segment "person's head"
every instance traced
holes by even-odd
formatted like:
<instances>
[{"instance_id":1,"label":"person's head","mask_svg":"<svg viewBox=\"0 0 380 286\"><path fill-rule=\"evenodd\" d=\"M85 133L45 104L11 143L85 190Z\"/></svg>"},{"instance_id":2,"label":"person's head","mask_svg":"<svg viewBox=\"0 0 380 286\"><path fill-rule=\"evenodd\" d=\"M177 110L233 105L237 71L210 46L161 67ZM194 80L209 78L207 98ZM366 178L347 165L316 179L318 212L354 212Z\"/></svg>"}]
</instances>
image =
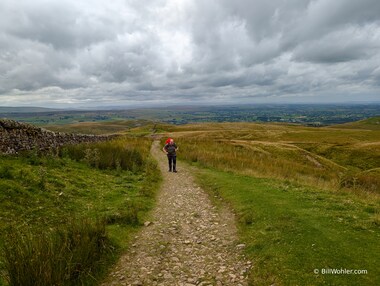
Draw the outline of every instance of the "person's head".
<instances>
[{"instance_id":1,"label":"person's head","mask_svg":"<svg viewBox=\"0 0 380 286\"><path fill-rule=\"evenodd\" d=\"M174 140L172 139L170 139L169 142L169 144L174 144Z\"/></svg>"}]
</instances>

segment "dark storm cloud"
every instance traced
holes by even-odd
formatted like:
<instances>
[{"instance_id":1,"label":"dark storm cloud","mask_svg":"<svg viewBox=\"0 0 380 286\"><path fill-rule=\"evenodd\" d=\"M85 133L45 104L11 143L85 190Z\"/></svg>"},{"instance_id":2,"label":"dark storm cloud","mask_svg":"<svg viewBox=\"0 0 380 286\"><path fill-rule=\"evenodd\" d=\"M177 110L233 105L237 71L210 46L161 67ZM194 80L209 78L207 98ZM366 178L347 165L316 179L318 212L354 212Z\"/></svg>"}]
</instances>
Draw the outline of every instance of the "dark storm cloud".
<instances>
[{"instance_id":1,"label":"dark storm cloud","mask_svg":"<svg viewBox=\"0 0 380 286\"><path fill-rule=\"evenodd\" d=\"M100 105L145 102L155 104L160 102L175 103L200 101L233 102L257 98L277 98L295 100L307 97L319 101L323 94L328 94L329 99L355 98L359 94L379 94L380 78L380 1L374 0L351 1L347 0L278 0L268 1L246 0L154 0L150 1L126 0L103 1L99 0L34 0L2 0L0 4L0 104L14 105L32 102L43 106L72 104L77 105Z\"/></svg>"}]
</instances>

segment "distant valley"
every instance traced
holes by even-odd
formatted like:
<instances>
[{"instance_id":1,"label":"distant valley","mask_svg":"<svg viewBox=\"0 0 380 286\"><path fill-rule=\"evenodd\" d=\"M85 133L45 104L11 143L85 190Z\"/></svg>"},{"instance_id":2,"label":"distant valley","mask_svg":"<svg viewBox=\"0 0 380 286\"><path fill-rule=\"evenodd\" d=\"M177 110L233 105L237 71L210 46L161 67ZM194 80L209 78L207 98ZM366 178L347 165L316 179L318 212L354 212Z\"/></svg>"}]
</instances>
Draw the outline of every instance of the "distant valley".
<instances>
[{"instance_id":1,"label":"distant valley","mask_svg":"<svg viewBox=\"0 0 380 286\"><path fill-rule=\"evenodd\" d=\"M105 110L69 110L53 109L33 107L0 107L0 118L6 118L38 125L53 125L72 124L84 122L99 122L121 120L147 120L156 121L178 125L191 123L210 122L280 122L298 124L310 126L323 126L357 121L380 115L380 103L373 104L290 104L275 104L220 106L178 106L155 108L125 109Z\"/></svg>"}]
</instances>

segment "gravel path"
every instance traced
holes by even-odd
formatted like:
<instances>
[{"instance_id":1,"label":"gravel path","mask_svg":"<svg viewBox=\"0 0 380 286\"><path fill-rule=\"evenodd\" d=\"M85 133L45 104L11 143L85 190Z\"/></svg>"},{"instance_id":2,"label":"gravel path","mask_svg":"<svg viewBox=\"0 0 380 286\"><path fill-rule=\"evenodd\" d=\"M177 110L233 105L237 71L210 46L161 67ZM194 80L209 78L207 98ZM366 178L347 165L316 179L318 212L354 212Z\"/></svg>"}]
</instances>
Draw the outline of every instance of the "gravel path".
<instances>
[{"instance_id":1,"label":"gravel path","mask_svg":"<svg viewBox=\"0 0 380 286\"><path fill-rule=\"evenodd\" d=\"M145 226L136 238L130 251L123 256L117 264L114 270L102 285L125 285L170 286L179 285L183 286L208 285L247 285L246 273L252 264L244 258L242 252L243 244L238 243L233 213L227 210L214 207L202 189L196 185L187 167L179 164L177 173L168 172L166 155L162 152L158 141L155 141L152 147L152 153L159 163L164 179L158 198L156 207L152 214L152 222L146 222Z\"/></svg>"}]
</instances>

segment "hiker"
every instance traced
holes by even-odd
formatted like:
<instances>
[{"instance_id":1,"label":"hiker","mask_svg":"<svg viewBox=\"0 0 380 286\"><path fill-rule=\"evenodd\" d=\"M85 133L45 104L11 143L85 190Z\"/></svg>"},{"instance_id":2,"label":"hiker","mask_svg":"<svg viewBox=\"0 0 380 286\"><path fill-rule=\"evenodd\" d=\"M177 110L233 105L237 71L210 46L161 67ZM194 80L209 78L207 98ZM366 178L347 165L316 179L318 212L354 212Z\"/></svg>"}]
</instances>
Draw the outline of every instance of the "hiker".
<instances>
[{"instance_id":1,"label":"hiker","mask_svg":"<svg viewBox=\"0 0 380 286\"><path fill-rule=\"evenodd\" d=\"M167 154L169 166L169 172L177 172L176 167L176 152L178 149L178 148L173 139L170 138L167 142L163 148L164 153Z\"/></svg>"}]
</instances>

